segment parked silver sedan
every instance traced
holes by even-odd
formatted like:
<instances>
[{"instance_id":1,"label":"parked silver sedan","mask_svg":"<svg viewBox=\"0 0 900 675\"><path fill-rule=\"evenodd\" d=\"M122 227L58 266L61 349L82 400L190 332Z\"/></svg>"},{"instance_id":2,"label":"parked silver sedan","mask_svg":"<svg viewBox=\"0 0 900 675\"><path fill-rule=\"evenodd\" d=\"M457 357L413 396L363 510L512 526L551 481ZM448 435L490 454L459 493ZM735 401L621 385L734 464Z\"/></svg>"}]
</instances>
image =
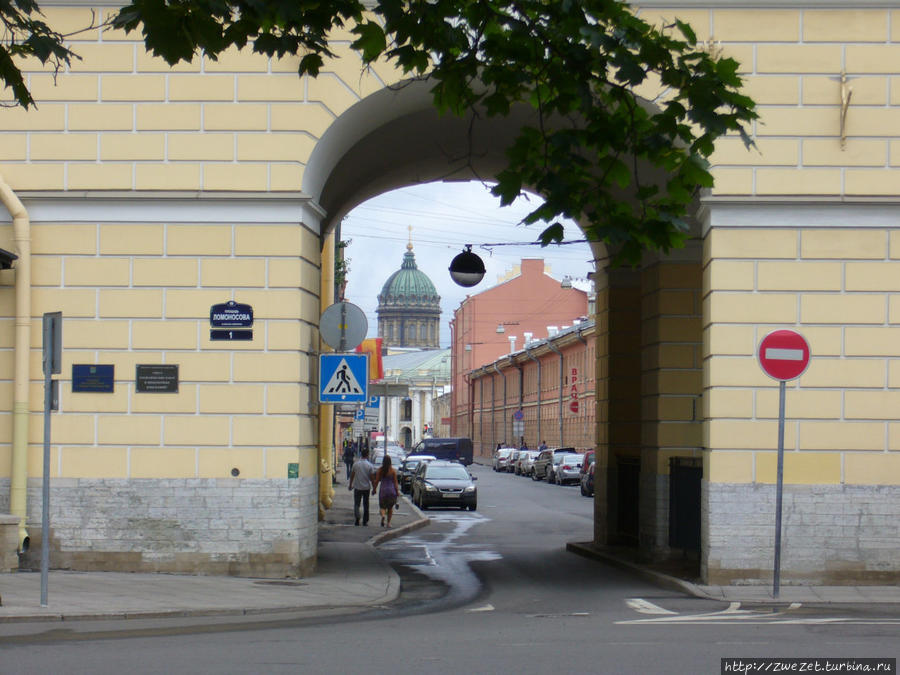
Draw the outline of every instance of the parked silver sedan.
<instances>
[{"instance_id":1,"label":"parked silver sedan","mask_svg":"<svg viewBox=\"0 0 900 675\"><path fill-rule=\"evenodd\" d=\"M507 466L510 456L517 450L514 448L499 448L494 453L492 461L492 466L494 471L499 471L503 472L507 470Z\"/></svg>"},{"instance_id":2,"label":"parked silver sedan","mask_svg":"<svg viewBox=\"0 0 900 675\"><path fill-rule=\"evenodd\" d=\"M554 459L553 479L557 485L561 485L579 482L581 477L581 469L584 459L584 454L566 454Z\"/></svg>"},{"instance_id":3,"label":"parked silver sedan","mask_svg":"<svg viewBox=\"0 0 900 675\"><path fill-rule=\"evenodd\" d=\"M535 450L521 450L517 456L514 469L514 473L517 475L530 476L533 468L534 459L538 456L539 452Z\"/></svg>"}]
</instances>

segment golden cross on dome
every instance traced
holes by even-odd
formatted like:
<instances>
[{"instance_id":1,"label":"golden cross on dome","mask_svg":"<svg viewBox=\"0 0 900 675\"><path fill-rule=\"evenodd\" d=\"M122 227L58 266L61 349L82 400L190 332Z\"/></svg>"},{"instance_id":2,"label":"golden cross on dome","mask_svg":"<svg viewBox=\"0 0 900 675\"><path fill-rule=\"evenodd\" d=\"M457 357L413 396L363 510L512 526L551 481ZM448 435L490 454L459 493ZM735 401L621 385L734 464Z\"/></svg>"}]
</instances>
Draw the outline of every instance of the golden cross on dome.
<instances>
[{"instance_id":1,"label":"golden cross on dome","mask_svg":"<svg viewBox=\"0 0 900 675\"><path fill-rule=\"evenodd\" d=\"M413 250L412 239L412 225L408 226L409 235L409 239L407 247L408 250L411 251Z\"/></svg>"}]
</instances>

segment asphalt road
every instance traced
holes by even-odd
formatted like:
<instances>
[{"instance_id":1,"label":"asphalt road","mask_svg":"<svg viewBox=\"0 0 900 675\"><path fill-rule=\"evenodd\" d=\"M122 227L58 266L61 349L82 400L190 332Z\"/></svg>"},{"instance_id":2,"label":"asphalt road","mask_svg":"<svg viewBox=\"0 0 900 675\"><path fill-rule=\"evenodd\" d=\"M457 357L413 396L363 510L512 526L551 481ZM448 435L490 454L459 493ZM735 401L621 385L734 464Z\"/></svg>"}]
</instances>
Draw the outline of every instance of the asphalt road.
<instances>
[{"instance_id":1,"label":"asphalt road","mask_svg":"<svg viewBox=\"0 0 900 675\"><path fill-rule=\"evenodd\" d=\"M627 573L564 551L565 542L589 540L592 526L592 501L580 496L577 487L557 487L473 466L479 481L479 510L474 513L432 509L433 525L385 544L381 549L402 575L405 589L397 603L353 618L233 624L200 621L174 626L161 621L150 631L113 626L95 639L67 640L64 631L41 642L5 643L0 649L0 673L130 673L434 673L720 673L722 658L773 657L834 658L897 657L900 643L900 610L896 607L812 607L778 604L744 607L688 597L647 584Z\"/></svg>"}]
</instances>

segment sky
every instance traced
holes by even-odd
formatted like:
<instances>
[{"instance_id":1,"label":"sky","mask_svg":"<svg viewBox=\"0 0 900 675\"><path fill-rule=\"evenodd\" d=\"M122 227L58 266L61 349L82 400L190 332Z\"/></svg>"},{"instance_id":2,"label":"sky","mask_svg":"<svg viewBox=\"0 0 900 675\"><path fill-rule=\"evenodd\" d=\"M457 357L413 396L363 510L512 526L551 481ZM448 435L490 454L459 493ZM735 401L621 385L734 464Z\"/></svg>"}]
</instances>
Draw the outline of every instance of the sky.
<instances>
[{"instance_id":1,"label":"sky","mask_svg":"<svg viewBox=\"0 0 900 675\"><path fill-rule=\"evenodd\" d=\"M536 241L543 227L539 225L526 226L519 224L522 218L535 207L534 197L529 200L522 198L508 207L501 207L497 198L491 195L487 186L477 182L422 184L385 193L362 204L349 213L342 223L341 239L351 241L344 252L350 267L345 299L363 309L368 322L368 337L377 336L377 296L388 277L400 267L411 235L417 266L429 276L441 298L440 346L450 347L449 323L455 310L467 295L473 295L497 284L497 279L525 258L543 258L551 276L560 280L567 275L575 279L586 279L588 272L593 270L592 254L586 242L543 248L526 243ZM471 288L458 287L450 278L448 268L453 258L463 250L467 243L484 261L487 272L481 283ZM574 223L566 223L566 240L582 238L581 232Z\"/></svg>"}]
</instances>

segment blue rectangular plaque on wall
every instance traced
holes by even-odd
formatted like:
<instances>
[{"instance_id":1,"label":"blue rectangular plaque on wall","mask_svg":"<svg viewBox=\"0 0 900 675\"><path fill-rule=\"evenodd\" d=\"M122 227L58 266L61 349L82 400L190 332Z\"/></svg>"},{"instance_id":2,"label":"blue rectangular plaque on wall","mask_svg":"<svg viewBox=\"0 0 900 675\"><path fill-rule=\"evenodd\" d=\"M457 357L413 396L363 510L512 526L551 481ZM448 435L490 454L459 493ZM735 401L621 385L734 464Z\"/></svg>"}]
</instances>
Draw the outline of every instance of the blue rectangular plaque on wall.
<instances>
[{"instance_id":1,"label":"blue rectangular plaque on wall","mask_svg":"<svg viewBox=\"0 0 900 675\"><path fill-rule=\"evenodd\" d=\"M78 364L72 364L72 391L76 393L114 393L114 365Z\"/></svg>"}]
</instances>

